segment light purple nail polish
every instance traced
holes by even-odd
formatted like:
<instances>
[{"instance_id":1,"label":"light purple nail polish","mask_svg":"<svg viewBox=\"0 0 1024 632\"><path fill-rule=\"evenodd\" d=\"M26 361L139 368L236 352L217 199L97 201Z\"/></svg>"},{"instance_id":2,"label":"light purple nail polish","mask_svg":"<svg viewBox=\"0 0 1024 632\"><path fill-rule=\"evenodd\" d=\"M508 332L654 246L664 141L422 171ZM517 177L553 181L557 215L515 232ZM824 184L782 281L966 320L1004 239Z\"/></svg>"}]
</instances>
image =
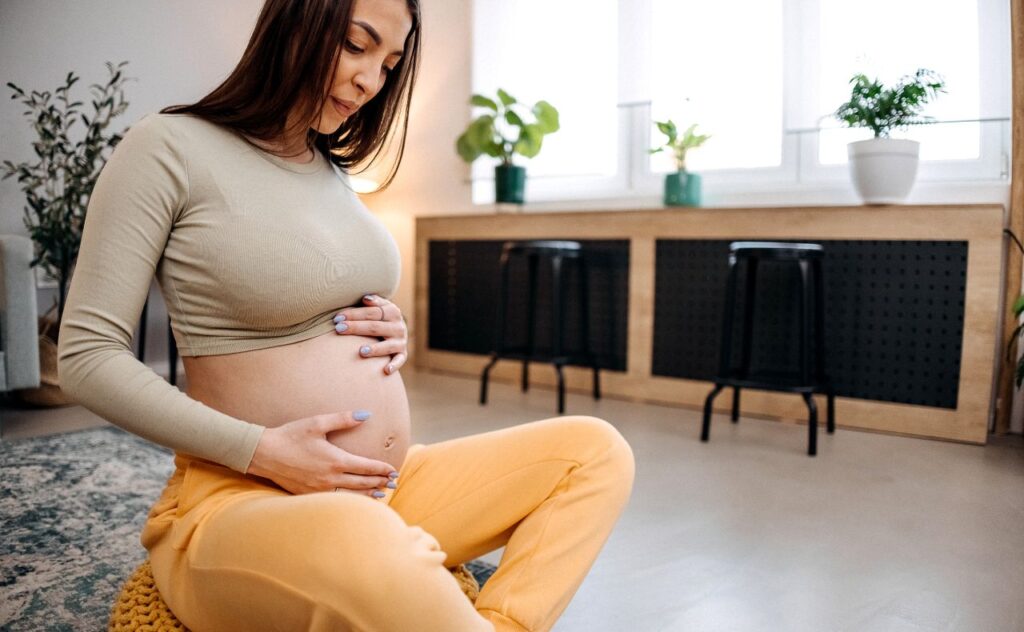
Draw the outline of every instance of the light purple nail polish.
<instances>
[{"instance_id":1,"label":"light purple nail polish","mask_svg":"<svg viewBox=\"0 0 1024 632\"><path fill-rule=\"evenodd\" d=\"M371 352L371 348L368 346L362 346L360 349L360 353L363 355L367 355Z\"/></svg>"},{"instance_id":2,"label":"light purple nail polish","mask_svg":"<svg viewBox=\"0 0 1024 632\"><path fill-rule=\"evenodd\" d=\"M381 491L374 491L372 495L376 498L383 498L385 495L385 493Z\"/></svg>"},{"instance_id":3,"label":"light purple nail polish","mask_svg":"<svg viewBox=\"0 0 1024 632\"><path fill-rule=\"evenodd\" d=\"M334 322L337 323L346 320L346 315L342 314L339 314L334 317Z\"/></svg>"},{"instance_id":4,"label":"light purple nail polish","mask_svg":"<svg viewBox=\"0 0 1024 632\"><path fill-rule=\"evenodd\" d=\"M338 323L335 328L338 333L342 333L348 329L348 325L344 323Z\"/></svg>"},{"instance_id":5,"label":"light purple nail polish","mask_svg":"<svg viewBox=\"0 0 1024 632\"><path fill-rule=\"evenodd\" d=\"M353 413L353 418L358 421L364 421L370 417L371 413L365 410L358 410Z\"/></svg>"},{"instance_id":6,"label":"light purple nail polish","mask_svg":"<svg viewBox=\"0 0 1024 632\"><path fill-rule=\"evenodd\" d=\"M397 488L397 484L393 481L389 481L385 486L391 489L395 489Z\"/></svg>"}]
</instances>

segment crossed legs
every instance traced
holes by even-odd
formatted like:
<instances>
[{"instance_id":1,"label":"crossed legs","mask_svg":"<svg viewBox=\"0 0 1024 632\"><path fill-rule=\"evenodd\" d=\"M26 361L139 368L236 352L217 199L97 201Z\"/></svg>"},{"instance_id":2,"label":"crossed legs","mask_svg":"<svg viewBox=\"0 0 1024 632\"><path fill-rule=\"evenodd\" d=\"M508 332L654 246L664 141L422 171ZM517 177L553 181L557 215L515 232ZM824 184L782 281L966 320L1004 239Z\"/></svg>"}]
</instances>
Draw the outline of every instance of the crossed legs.
<instances>
[{"instance_id":1,"label":"crossed legs","mask_svg":"<svg viewBox=\"0 0 1024 632\"><path fill-rule=\"evenodd\" d=\"M572 416L549 419L428 445L409 454L389 505L362 495L333 493L301 495L260 491L238 494L207 514L182 550L162 542L151 549L154 571L166 599L183 623L194 630L290 630L473 631L550 630L582 582L629 498L635 465L630 447L613 426L598 418ZM474 608L447 569L504 545L505 551L497 571L483 587ZM216 481L195 478L194 491L207 484L216 494Z\"/></svg>"}]
</instances>

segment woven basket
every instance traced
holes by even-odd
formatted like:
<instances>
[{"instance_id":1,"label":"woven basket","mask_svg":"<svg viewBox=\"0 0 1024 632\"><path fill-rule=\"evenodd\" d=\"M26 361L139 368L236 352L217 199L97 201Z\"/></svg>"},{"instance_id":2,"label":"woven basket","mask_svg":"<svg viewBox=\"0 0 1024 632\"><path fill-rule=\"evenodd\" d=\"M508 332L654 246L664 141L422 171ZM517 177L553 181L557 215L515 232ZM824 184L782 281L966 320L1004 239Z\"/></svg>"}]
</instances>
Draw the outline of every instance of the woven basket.
<instances>
[{"instance_id":1,"label":"woven basket","mask_svg":"<svg viewBox=\"0 0 1024 632\"><path fill-rule=\"evenodd\" d=\"M149 559L148 558L138 566L122 588L112 608L108 632L189 632L187 628L176 618L161 597L155 584ZM450 570L471 602L475 602L479 592L478 582L469 570L462 564Z\"/></svg>"}]
</instances>

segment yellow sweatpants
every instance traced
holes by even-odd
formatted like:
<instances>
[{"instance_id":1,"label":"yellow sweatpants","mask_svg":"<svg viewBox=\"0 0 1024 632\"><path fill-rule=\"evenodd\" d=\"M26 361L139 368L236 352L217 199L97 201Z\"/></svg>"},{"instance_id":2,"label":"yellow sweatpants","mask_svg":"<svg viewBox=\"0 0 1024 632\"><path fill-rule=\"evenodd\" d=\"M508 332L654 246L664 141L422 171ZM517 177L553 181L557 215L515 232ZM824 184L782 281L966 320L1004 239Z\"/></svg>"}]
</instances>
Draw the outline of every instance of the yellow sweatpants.
<instances>
[{"instance_id":1,"label":"yellow sweatpants","mask_svg":"<svg viewBox=\"0 0 1024 632\"><path fill-rule=\"evenodd\" d=\"M194 632L216 632L273 630L433 632L550 630L581 584L629 498L635 473L631 447L611 424L593 417L563 416L432 444L413 444L401 469L396 490L387 489L384 499L340 492L293 495L266 479L241 474L217 464L179 453L175 455L176 470L150 514L140 539L150 555L157 588L176 616ZM504 545L505 549L497 570L486 583L473 607L447 568L470 560Z\"/></svg>"}]
</instances>

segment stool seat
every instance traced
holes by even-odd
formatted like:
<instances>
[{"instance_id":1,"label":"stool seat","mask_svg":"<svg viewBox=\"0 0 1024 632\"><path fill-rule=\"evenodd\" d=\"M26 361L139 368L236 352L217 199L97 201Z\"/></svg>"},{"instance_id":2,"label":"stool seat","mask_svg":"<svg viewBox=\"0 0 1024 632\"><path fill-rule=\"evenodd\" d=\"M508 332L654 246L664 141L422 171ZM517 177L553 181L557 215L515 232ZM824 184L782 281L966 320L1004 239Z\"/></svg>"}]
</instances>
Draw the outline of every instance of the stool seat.
<instances>
[{"instance_id":1,"label":"stool seat","mask_svg":"<svg viewBox=\"0 0 1024 632\"><path fill-rule=\"evenodd\" d=\"M824 256L824 249L820 244L810 243L767 242L751 241L739 241L730 243L730 253L738 256L753 257L770 260L794 260L817 259Z\"/></svg>"},{"instance_id":2,"label":"stool seat","mask_svg":"<svg viewBox=\"0 0 1024 632\"><path fill-rule=\"evenodd\" d=\"M706 443L709 439L712 405L716 396L727 386L733 387L732 422L738 422L740 394L742 388L796 393L803 397L809 412L808 437L808 455L815 456L817 441L817 408L812 394L822 392L827 396L827 432L834 433L834 393L824 369L825 338L823 263L825 252L822 244L761 241L735 241L729 245L729 269L723 315L719 366L712 391L705 400L701 439ZM799 345L800 373L769 370L751 371L753 327L759 265L763 261L773 261L797 265L800 274L799 313ZM739 270L742 265L746 271L743 305L740 316L742 323L740 363L734 365L732 359L732 338ZM813 325L815 343L812 353L811 330Z\"/></svg>"},{"instance_id":3,"label":"stool seat","mask_svg":"<svg viewBox=\"0 0 1024 632\"><path fill-rule=\"evenodd\" d=\"M504 242L499 263L500 283L500 299L497 312L495 337L488 364L484 367L481 378L480 405L486 405L489 373L499 359L522 360L521 384L523 393L528 390L528 367L530 361L550 363L555 367L558 383L558 413L564 413L564 385L563 366L578 359L593 368L593 397L600 399L599 370L596 358L590 351L588 321L589 316L586 261L581 244L577 241L559 240L513 240ZM506 338L505 324L509 319L509 267L513 258L526 258L528 269L528 279L526 308L527 340L525 345L511 345ZM580 306L580 325L584 346L582 354L571 354L564 351L564 319L568 298L562 290L563 278L563 262L566 258L579 262L580 278L578 299ZM542 353L536 347L535 332L537 320L537 270L540 260L549 261L551 270L551 353Z\"/></svg>"},{"instance_id":4,"label":"stool seat","mask_svg":"<svg viewBox=\"0 0 1024 632\"><path fill-rule=\"evenodd\" d=\"M553 240L527 240L525 241L507 241L503 246L503 252L517 252L525 254L545 254L552 255L556 254L565 257L578 257L582 251L581 243L575 241Z\"/></svg>"}]
</instances>

